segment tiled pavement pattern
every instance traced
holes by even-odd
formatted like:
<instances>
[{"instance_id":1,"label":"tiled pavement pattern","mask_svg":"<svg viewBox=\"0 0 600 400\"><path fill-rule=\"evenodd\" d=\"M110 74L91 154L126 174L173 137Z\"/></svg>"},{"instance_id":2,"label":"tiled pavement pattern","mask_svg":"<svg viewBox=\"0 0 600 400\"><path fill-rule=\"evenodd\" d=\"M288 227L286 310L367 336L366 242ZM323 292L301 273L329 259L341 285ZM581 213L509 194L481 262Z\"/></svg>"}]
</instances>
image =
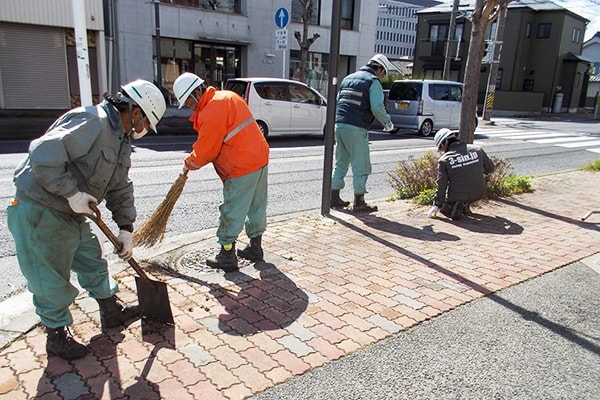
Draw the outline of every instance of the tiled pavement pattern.
<instances>
[{"instance_id":1,"label":"tiled pavement pattern","mask_svg":"<svg viewBox=\"0 0 600 400\"><path fill-rule=\"evenodd\" d=\"M138 321L123 330L100 334L97 304L82 293L73 308L75 334L93 349L90 355L70 363L46 354L43 331L38 326L0 351L0 399L242 399L343 356L491 292L498 291L598 252L600 217L594 214L584 223L579 218L596 205L600 186L600 173L576 171L533 179L536 192L481 204L473 210L476 215L454 223L442 217L425 219L426 210L403 201L378 203L380 211L372 215L355 215L334 211L328 219L318 215L318 211L271 222L264 238L267 262L230 274L205 273L178 275L161 270L153 271L154 276L167 281L176 325L165 329ZM121 296L128 303L136 300L134 277L128 268L118 274L122 289ZM216 246L213 238L186 247L195 250ZM176 266L175 252L153 260Z\"/></svg>"}]
</instances>

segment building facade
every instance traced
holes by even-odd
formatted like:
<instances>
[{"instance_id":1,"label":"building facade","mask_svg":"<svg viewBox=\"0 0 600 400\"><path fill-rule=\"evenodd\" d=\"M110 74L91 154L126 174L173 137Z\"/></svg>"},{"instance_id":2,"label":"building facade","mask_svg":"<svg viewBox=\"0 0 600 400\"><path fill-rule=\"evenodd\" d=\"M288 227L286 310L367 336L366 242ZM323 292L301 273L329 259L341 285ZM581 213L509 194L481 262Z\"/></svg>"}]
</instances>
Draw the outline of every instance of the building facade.
<instances>
[{"instance_id":1,"label":"building facade","mask_svg":"<svg viewBox=\"0 0 600 400\"><path fill-rule=\"evenodd\" d=\"M595 35L584 43L582 53L583 57L591 61L591 65L588 71L589 77L588 85L586 93L585 106L591 108L595 107L599 96L600 98L600 32L596 32Z\"/></svg>"},{"instance_id":2,"label":"building facade","mask_svg":"<svg viewBox=\"0 0 600 400\"><path fill-rule=\"evenodd\" d=\"M498 71L495 81L495 97L494 110L518 110L530 112L550 112L559 97L562 102L561 111L576 112L582 105L582 94L589 64L581 55L584 33L588 20L550 1L540 2L515 2L509 3L502 40L496 39L497 21L489 26L486 33L486 45L490 54L493 47L500 46L499 61L490 59L489 62L498 62ZM431 78L441 78L445 60L445 48L448 37L452 3L447 3L418 12L417 37L413 73L414 77ZM469 19L473 7L471 3L460 7L456 19L455 34L450 46L450 79L463 82L472 26ZM479 98L480 105L485 95L491 63L484 63L481 68Z\"/></svg>"},{"instance_id":3,"label":"building facade","mask_svg":"<svg viewBox=\"0 0 600 400\"><path fill-rule=\"evenodd\" d=\"M442 2L429 0L379 0L379 5L377 23L377 32L375 40L375 53L381 53L387 56L391 60L412 60L414 55L417 27L417 11L439 4Z\"/></svg>"},{"instance_id":4,"label":"building facade","mask_svg":"<svg viewBox=\"0 0 600 400\"><path fill-rule=\"evenodd\" d=\"M169 102L174 103L169 93L175 78L182 72L195 72L215 87L221 87L228 78L252 76L280 77L301 79L296 73L300 65L300 48L293 33L303 31L301 4L298 0L163 0L85 0L92 93L95 103L105 91L115 93L121 84L139 78L159 82ZM73 37L72 0L1 0L0 5L0 109L67 109L79 104L79 93L75 47ZM347 0L342 3L340 54L337 75L340 79L368 61L373 54L377 15L376 3L358 0ZM309 49L308 62L313 86L324 92L329 75L332 1L313 0L314 10L307 34L320 36ZM274 13L284 7L289 13L289 22L284 28L278 27ZM281 39L282 29L287 33L287 43L283 50ZM40 94L31 98L32 90Z\"/></svg>"}]
</instances>

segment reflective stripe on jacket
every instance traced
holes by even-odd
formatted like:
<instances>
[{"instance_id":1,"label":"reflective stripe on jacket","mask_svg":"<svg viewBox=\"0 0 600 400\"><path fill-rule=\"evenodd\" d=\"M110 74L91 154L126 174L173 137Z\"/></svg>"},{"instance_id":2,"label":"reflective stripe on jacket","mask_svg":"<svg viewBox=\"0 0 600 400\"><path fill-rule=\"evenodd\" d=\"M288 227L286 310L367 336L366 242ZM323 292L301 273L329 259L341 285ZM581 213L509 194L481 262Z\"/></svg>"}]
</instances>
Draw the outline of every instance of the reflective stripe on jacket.
<instances>
[{"instance_id":1,"label":"reflective stripe on jacket","mask_svg":"<svg viewBox=\"0 0 600 400\"><path fill-rule=\"evenodd\" d=\"M258 170L268 164L269 148L263 135L256 122L252 121L253 115L244 100L234 92L223 90L218 91L213 87L208 87L202 96L195 112L190 118L198 135L196 142L192 146L193 150L186 158L186 164L198 169L212 162L217 173L222 180L239 177ZM239 129L234 135L227 135ZM250 118L251 122L247 122Z\"/></svg>"}]
</instances>

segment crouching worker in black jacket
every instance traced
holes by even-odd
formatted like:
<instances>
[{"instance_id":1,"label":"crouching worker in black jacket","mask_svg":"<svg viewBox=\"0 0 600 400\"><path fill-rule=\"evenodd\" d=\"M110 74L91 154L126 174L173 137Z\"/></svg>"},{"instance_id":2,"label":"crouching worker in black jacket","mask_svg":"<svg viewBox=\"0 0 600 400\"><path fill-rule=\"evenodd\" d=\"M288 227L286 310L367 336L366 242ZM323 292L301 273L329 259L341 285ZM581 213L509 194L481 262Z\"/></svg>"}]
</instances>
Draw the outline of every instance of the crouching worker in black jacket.
<instances>
[{"instance_id":1,"label":"crouching worker in black jacket","mask_svg":"<svg viewBox=\"0 0 600 400\"><path fill-rule=\"evenodd\" d=\"M456 134L448 129L441 129L436 134L434 138L435 145L442 154L438 160L437 183L437 189L433 206L427 214L428 219L436 215L438 210L448 217L454 220L460 219L463 214L470 213L469 205L485 196L487 188L485 175L494 171L495 166L484 150L476 146L460 142Z\"/></svg>"}]
</instances>

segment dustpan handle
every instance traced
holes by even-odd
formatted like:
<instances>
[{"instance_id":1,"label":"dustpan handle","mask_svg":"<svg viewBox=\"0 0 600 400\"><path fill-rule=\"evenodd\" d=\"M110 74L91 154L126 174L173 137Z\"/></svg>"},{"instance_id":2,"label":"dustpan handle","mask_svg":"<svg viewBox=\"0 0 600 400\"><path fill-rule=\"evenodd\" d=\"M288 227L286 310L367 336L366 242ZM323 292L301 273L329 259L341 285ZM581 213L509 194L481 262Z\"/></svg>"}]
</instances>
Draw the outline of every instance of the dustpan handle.
<instances>
[{"instance_id":1,"label":"dustpan handle","mask_svg":"<svg viewBox=\"0 0 600 400\"><path fill-rule=\"evenodd\" d=\"M92 210L94 211L94 215L88 215L98 226L117 250L121 249L122 245L114 234L101 218L99 210L96 205L91 205ZM140 277L146 281L150 282L151 280L135 260L133 257L132 257L127 260L130 265L136 272Z\"/></svg>"}]
</instances>

